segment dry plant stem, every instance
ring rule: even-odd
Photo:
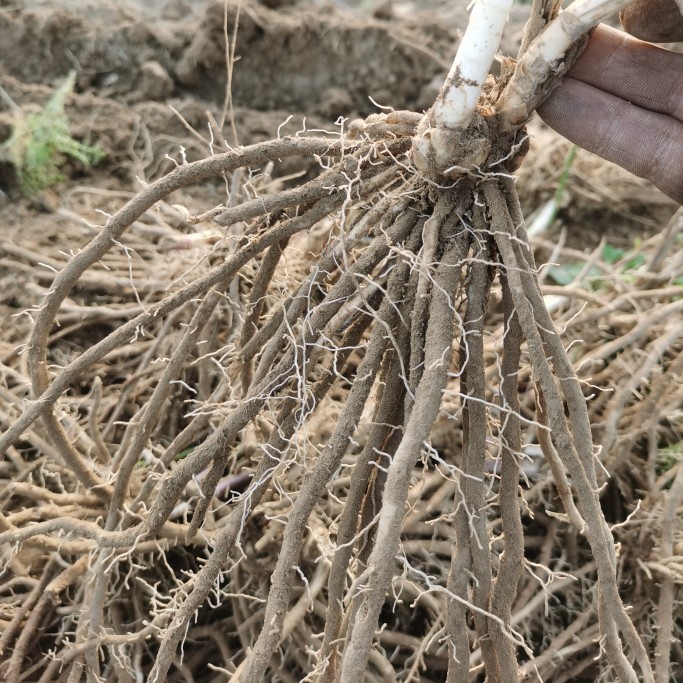
[[[88,554],[80,558],[72,565],[66,569],[48,584],[45,590],[46,595],[54,605],[58,605],[62,602],[61,593],[74,584],[84,574],[88,567],[90,560]]]
[[[15,634],[19,629],[22,623],[36,606],[50,582],[56,562],[55,558],[51,557],[48,561],[44,569],[40,579],[33,589],[30,594],[17,609],[11,621],[0,637],[0,655],[4,654],[11,641]],[[18,653],[19,662],[13,666],[20,666],[23,653]],[[11,667],[9,660],[5,660],[6,663]],[[0,667],[0,673],[2,673],[2,667]],[[17,649],[15,645],[15,654]]]
[[[625,411],[627,402],[631,401],[633,396],[638,390],[643,378],[651,376],[653,369],[661,367],[662,357],[673,348],[677,340],[683,337],[683,324],[674,326],[668,334],[664,335],[654,343],[650,349],[643,349],[645,356],[642,363],[633,369],[632,375],[625,378],[618,388],[618,395],[604,419],[605,427],[602,442],[603,450],[611,455],[604,464],[609,473],[618,471],[628,450],[623,448],[614,448],[614,444],[620,438],[619,430],[621,426],[620,421]],[[657,398],[651,393],[646,398],[641,400],[641,407],[638,413],[644,417],[649,403]]]
[[[31,607],[28,617],[16,642],[11,656],[8,662],[6,677],[4,680],[8,683],[18,683],[21,679],[21,668],[23,660],[26,655],[40,628],[41,623],[45,619],[47,614],[54,606],[47,594],[41,592],[40,596],[36,603]],[[55,566],[49,562],[43,577],[48,574],[47,569],[51,569]]]
[[[681,377],[683,373],[683,350],[669,363],[666,372],[658,374],[658,370],[661,366],[655,368],[650,376],[642,375],[642,387],[649,377],[651,392],[642,402],[634,405],[624,419],[633,421],[632,427],[620,436],[615,448],[615,453],[605,462],[608,472],[620,471],[632,452],[632,442],[629,446],[629,438],[637,439],[649,432],[648,479],[652,484],[649,494],[657,496],[658,487],[655,482],[656,458],[658,447],[658,427],[663,415],[669,410],[668,404],[680,402],[681,396]],[[683,336],[680,332],[670,337],[673,349]],[[648,354],[653,355],[653,349]]]
[[[187,358],[194,348],[204,326],[221,298],[221,292],[228,284],[231,277],[218,285],[216,290],[209,292],[197,309],[180,343],[172,355],[150,398],[146,403],[143,415],[132,421],[126,429],[132,433],[132,440],[126,452],[115,457],[113,470],[116,476],[112,499],[105,528],[113,531],[118,521],[127,495],[130,478],[136,464],[140,458],[142,450],[150,437],[171,391],[173,382],[181,375]]]
[[[662,233],[665,237],[661,241],[657,249],[648,260],[646,267],[646,272],[654,275],[660,273],[663,263],[675,247],[679,234],[683,233],[683,207],[680,207],[671,218]]]
[[[642,314],[634,318],[635,325],[626,333],[617,338],[602,345],[582,359],[582,363],[594,363],[598,361],[604,361],[621,351],[625,348],[634,344],[644,337],[654,326],[676,315],[680,316],[683,311],[683,300],[680,299],[658,307],[643,320]]]
[[[164,634],[155,663],[148,680],[152,683],[164,681],[171,665],[178,645],[186,630],[187,625],[213,588],[216,579],[223,570],[230,552],[237,541],[247,515],[259,502],[281,462],[283,456],[302,419],[313,411],[332,385],[337,376],[335,369],[342,366],[357,344],[370,321],[369,316],[363,316],[351,327],[345,336],[338,355],[333,364],[308,393],[308,400],[300,416],[294,409],[294,400],[285,405],[278,418],[281,428],[274,431],[254,474],[252,487],[243,495],[216,539],[212,555],[192,580],[188,594],[178,609]]]
[[[656,474],[658,450],[655,430],[661,406],[668,400],[667,390],[676,383],[680,386],[683,373],[683,351],[681,351],[669,366],[666,372],[655,379],[652,383],[652,394],[647,397],[647,414],[651,422],[650,447],[648,455],[648,486],[651,496],[656,497],[659,493],[659,487],[656,482],[657,478]]]
[[[590,608],[578,616],[567,628],[554,638],[543,653],[527,662],[521,668],[521,674],[530,679],[537,671],[540,675],[542,681],[546,678],[544,668],[545,666],[548,670],[546,675],[549,676],[556,668],[556,660],[562,647],[569,641],[575,641],[578,635],[582,633],[591,620],[595,620],[595,612]]]
[[[244,265],[266,247],[300,231],[308,228],[337,207],[341,202],[342,198],[326,198],[321,200],[303,216],[289,220],[250,242],[239,250],[223,264],[206,275],[193,282],[134,319],[120,327],[103,340],[91,348],[62,370],[42,396],[10,427],[0,441],[7,440],[9,446],[15,432],[18,437],[25,427],[29,425],[57,400],[60,396],[82,372],[106,355],[109,351],[126,342],[135,335],[137,329],[174,310],[180,305],[201,294],[214,285],[231,277]]]
[[[242,7],[242,0],[239,0],[235,12],[231,37],[228,32],[228,11],[229,3],[225,0],[223,10],[223,34],[225,45],[225,56],[226,78],[225,96],[219,125],[215,120],[212,115],[211,120],[216,130],[222,144],[226,144],[222,136],[222,130],[225,125],[227,119],[230,123],[233,144],[237,145],[238,135],[235,121],[232,83],[235,60],[235,53],[239,23],[240,14]]]
[[[517,459],[521,451],[521,435],[519,415],[520,408],[518,384],[518,374],[523,338],[506,278],[501,274],[504,318],[506,322],[501,370],[501,404],[506,410],[500,435],[502,464],[500,485],[498,494],[505,546],[493,589],[491,601],[491,613],[499,617],[508,630],[511,624],[511,612],[523,570],[524,542],[519,503],[519,465]],[[498,661],[501,681],[516,681],[519,675],[513,643],[502,630],[498,622],[490,619],[489,627]]]
[[[348,396],[334,432],[319,457],[312,471],[304,479],[296,501],[289,514],[267,602],[263,629],[247,661],[243,674],[239,680],[245,683],[256,683],[262,680],[271,657],[277,646],[288,609],[291,590],[296,581],[296,569],[303,544],[308,518],[331,477],[339,466],[358,423],[379,369],[386,346],[386,325],[390,330],[395,323],[396,315],[393,302],[402,283],[393,277],[387,296],[390,301],[385,301],[379,311],[379,321],[375,326],[364,357],[357,370],[356,379]]]
[[[163,474],[170,463],[187,447],[199,439],[211,420],[212,412],[208,410],[195,416],[186,427],[175,437],[162,456],[155,464],[146,478],[140,491],[130,505],[121,523],[124,530],[129,525],[132,517],[136,512],[141,504],[147,501],[157,483],[156,475]],[[231,390],[229,382],[225,381],[219,384],[207,401],[209,406],[219,404]]]
[[[671,574],[662,574],[659,599],[657,610],[657,643],[655,665],[655,683],[667,683],[670,679],[670,664],[671,650],[674,639],[674,613],[676,598],[676,588],[674,578]],[[677,509],[683,499],[683,468],[679,468],[678,472],[669,493],[665,504],[660,553],[662,559],[674,556],[674,540],[677,518]]]
[[[76,520],[70,520],[69,526],[97,540],[102,547],[112,547],[130,544],[145,537],[152,538],[166,521],[187,483],[216,457],[225,451],[238,433],[259,411],[272,391],[292,375],[306,359],[305,354],[295,363],[295,350],[289,349],[260,385],[254,386],[246,400],[226,417],[220,427],[162,480],[159,492],[142,525],[123,532],[99,530]],[[388,230],[381,240],[376,240],[330,290],[326,299],[309,318],[303,343],[304,349],[309,353],[320,332],[358,286],[358,275],[365,276],[388,254],[393,245],[405,239],[416,221],[416,214],[409,210]],[[30,528],[7,533],[23,538],[57,527],[48,523],[42,523]]]
[[[595,477],[585,468],[587,453],[580,456],[566,422],[562,397],[544,350],[544,342],[557,335],[553,328],[541,327],[543,321],[535,319],[539,308],[535,304],[541,295],[535,277],[522,256],[518,257],[514,249],[520,245],[510,222],[506,204],[502,195],[494,185],[484,184],[487,205],[491,215],[492,228],[505,268],[520,324],[528,345],[533,370],[542,389],[547,404],[549,421],[556,450],[572,479],[586,525],[585,532],[596,562],[598,571],[598,609],[606,654],[622,682],[634,683],[638,680],[635,671],[624,654],[618,631],[620,630],[638,662],[644,680],[650,683],[654,680],[648,656],[622,603],[617,588],[614,542],[600,507]],[[561,343],[559,349],[553,349],[553,363],[556,367],[562,357],[571,368]],[[560,386],[565,388],[570,380],[576,381],[574,373],[562,377]],[[572,403],[572,396],[566,396],[568,405]],[[592,448],[589,455],[592,465]]]
[[[429,325],[426,338],[425,371],[416,393],[415,404],[406,426],[404,436],[390,465],[377,532],[376,541],[368,566],[366,583],[353,599],[357,606],[355,619],[351,625],[341,670],[341,683],[354,683],[363,679],[379,615],[394,569],[393,559],[398,551],[401,526],[409,483],[413,469],[438,413],[442,392],[446,382],[451,354],[451,347],[454,331],[454,313],[453,304],[459,281],[454,275],[455,267],[464,258],[463,247],[468,241],[456,238],[448,246],[435,275],[435,285],[431,303]]]
[[[50,385],[46,362],[46,346],[49,333],[60,306],[82,274],[110,250],[126,229],[154,204],[176,190],[231,171],[243,166],[259,166],[274,158],[309,155],[336,156],[342,151],[342,143],[327,140],[300,138],[295,139],[286,138],[250,146],[239,151],[226,153],[179,167],[141,192],[113,216],[100,234],[82,251],[69,262],[58,275],[36,318],[29,349],[30,364],[33,369],[33,389],[37,400],[0,438],[0,455],[39,416],[49,411],[54,402],[68,387],[68,382],[57,384],[57,378]],[[157,315],[164,315],[162,304],[135,319],[143,325]],[[93,476],[85,462],[74,463],[84,485]],[[130,337],[135,328],[129,324],[124,337]],[[344,143],[346,151],[352,151],[353,143]],[[82,360],[86,353],[64,370],[69,369]],[[224,278],[218,277],[207,288]],[[178,302],[174,302],[169,311],[177,307]],[[199,293],[193,292],[188,299]],[[58,376],[63,378],[64,371]]]

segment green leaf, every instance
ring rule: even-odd
[[[603,248],[601,256],[603,261],[611,265],[617,262],[623,258],[626,253],[626,251],[620,248],[613,246],[609,244],[605,244]]]
[[[552,266],[549,269],[549,276],[559,285],[568,285],[574,282],[580,273],[584,270],[585,264],[581,262],[574,262],[574,263]],[[602,273],[598,268],[592,267],[584,277],[587,278],[599,278]]]
[[[41,112],[24,115],[20,110],[16,115],[13,129],[9,139],[3,143],[3,148],[7,150],[7,155],[14,166],[24,194],[33,195],[63,179],[63,175],[59,171],[65,155],[73,158],[85,165],[90,165],[100,160],[105,155],[100,148],[79,142],[71,136],[68,119],[64,111],[64,105],[66,98],[73,90],[75,83],[75,72],[71,72],[62,85],[57,88]]]
[[[607,244],[603,247],[601,256],[604,262],[612,265],[622,260],[627,256],[629,252],[623,249]],[[647,262],[645,257],[642,253],[637,253],[625,262],[623,266],[622,272],[635,269]]]
[[[646,257],[642,254],[637,254],[634,256],[625,263],[623,270],[625,272],[629,270],[635,269],[643,265],[646,261]]]

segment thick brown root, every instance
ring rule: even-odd
[[[76,587],[69,627],[75,636],[59,641],[53,660],[38,666],[36,679],[49,682],[59,668],[78,681],[83,670],[115,677],[148,639],[158,641],[143,668],[150,681],[166,680],[186,639],[214,638],[223,652],[220,667],[233,681],[256,683],[274,676],[281,654],[293,679],[350,683],[418,671],[424,656],[439,657],[449,681],[462,681],[478,666],[492,683],[519,680],[544,654],[533,655],[517,617],[540,594],[536,571],[560,580],[591,571],[597,594],[594,610],[570,626],[600,639],[606,658],[600,665],[621,681],[653,680],[650,657],[619,596],[617,547],[601,508],[596,456],[584,394],[543,298],[510,173],[526,150],[525,134],[504,132],[495,116],[478,118],[471,135],[431,129],[427,118],[399,112],[355,124],[351,140],[293,139],[263,144],[182,167],[143,191],[110,219],[100,234],[60,272],[36,319],[28,355],[35,400],[7,427],[0,444],[11,455],[23,432],[75,498],[32,484],[17,484],[7,495],[54,505],[28,524],[19,512],[0,517],[0,544],[17,548],[42,547],[63,558],[88,555],[70,570],[50,561],[0,640],[0,648],[14,647],[5,675],[11,682],[27,676],[27,646],[58,596]],[[218,223],[235,230],[195,271],[52,375],[48,370],[52,328],[73,288],[120,244],[131,224],[177,187],[294,154],[315,155],[331,168],[299,189],[282,191],[210,212]],[[534,441],[544,452],[550,468],[543,487],[557,510],[548,552],[559,533],[588,544],[592,563],[555,575],[547,553],[531,565],[522,526],[529,504],[523,487],[524,445]],[[92,379],[101,365],[158,322],[157,332],[174,329],[173,343],[142,358],[134,383],[144,398],[138,404],[121,391],[109,425],[98,423],[97,414],[110,389]],[[431,527],[440,523],[451,572],[437,576],[409,545]],[[404,600],[421,605],[427,624],[424,639],[377,629]],[[63,414],[64,394],[83,382],[93,385],[93,419],[68,421]],[[174,423],[167,414],[180,384],[200,393]],[[446,412],[453,425],[447,457],[433,445],[439,419]],[[303,248],[316,253],[289,281],[278,280]],[[127,613],[120,592],[133,575],[136,613]],[[205,616],[212,604],[229,626],[229,637]],[[420,656],[391,659],[392,642],[398,653],[409,644]],[[68,513],[76,499],[93,511],[81,518]],[[7,566],[20,576],[19,554]],[[151,555],[166,563],[157,573]],[[668,547],[673,545],[668,508]]]

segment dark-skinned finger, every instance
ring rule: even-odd
[[[603,26],[598,26],[593,33],[586,48],[568,72],[569,76],[649,110],[666,114],[683,121],[683,54],[660,48],[633,38],[623,32]]]
[[[646,178],[675,201],[683,204],[683,122],[664,114],[647,110],[578,80],[566,78],[562,86],[554,91],[538,112],[546,123],[576,144],[622,167],[640,177]]]
[[[640,39],[655,42],[673,42],[683,40],[683,15],[681,11],[683,3],[678,3],[674,0],[639,0],[623,10],[620,14],[621,23],[627,31]]]

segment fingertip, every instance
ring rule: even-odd
[[[539,115],[548,125],[579,146],[617,164],[635,175],[649,180],[667,195],[679,203],[683,203],[683,123],[669,116],[643,109],[575,79],[566,78],[561,87],[557,89],[539,109]]]
[[[568,76],[635,104],[640,107],[672,116],[683,121],[683,55],[634,38],[624,32],[601,25],[595,29],[586,48],[568,72]]]
[[[620,18],[623,28],[637,38],[652,42],[674,42],[683,40],[683,16],[675,0],[640,0],[627,7],[620,12]]]

